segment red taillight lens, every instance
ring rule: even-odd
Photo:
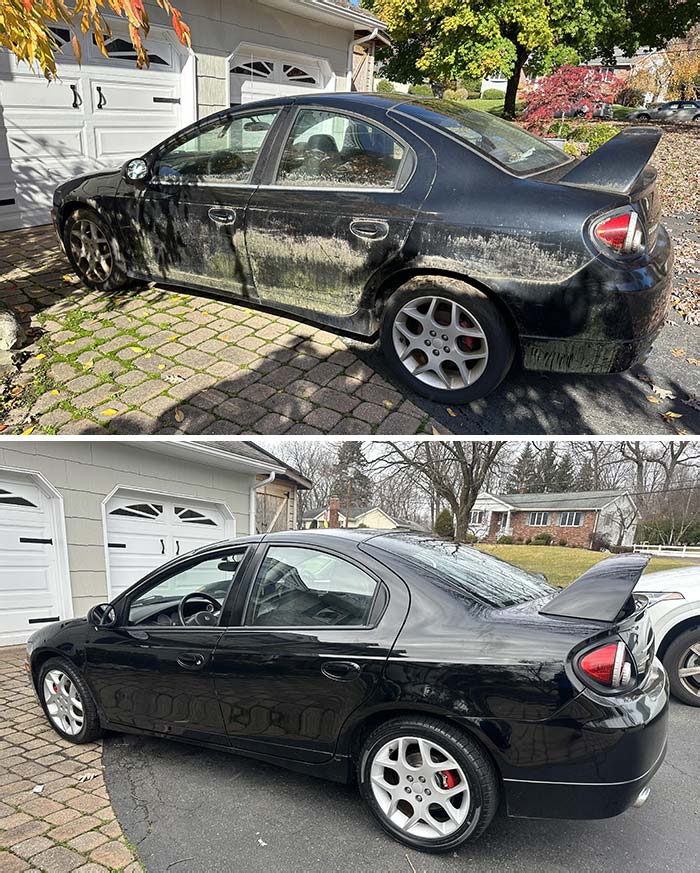
[[[593,233],[597,242],[606,248],[615,252],[626,254],[637,252],[643,249],[643,232],[636,212],[631,211],[600,220],[594,227]]]
[[[618,689],[629,685],[633,675],[632,662],[628,650],[623,642],[611,643],[589,652],[580,659],[579,666],[583,672],[597,683],[612,689]]]

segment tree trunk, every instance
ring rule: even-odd
[[[503,116],[510,119],[514,118],[516,113],[516,101],[521,72],[528,56],[528,51],[523,47],[516,44],[516,59],[514,69],[512,74],[508,80],[505,95],[504,109]]]
[[[434,97],[439,98],[443,98],[447,85],[444,83],[431,80],[430,85]]]
[[[463,504],[459,506],[457,511],[455,514],[455,542],[466,542],[467,536],[469,532],[469,524],[471,507],[473,503],[473,501],[467,506]]]

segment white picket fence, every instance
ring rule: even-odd
[[[700,545],[669,545],[651,544],[647,542],[633,545],[633,552],[638,553],[659,556],[692,557],[700,557]]]

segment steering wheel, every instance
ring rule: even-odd
[[[191,617],[196,620],[189,623],[203,626],[214,625],[218,619],[214,614],[215,611],[220,611],[223,605],[213,597],[203,592],[191,592],[182,597],[178,605],[178,615],[180,623],[183,626],[187,624],[184,614],[184,605],[191,599],[207,600],[214,608],[213,610],[204,611]]]

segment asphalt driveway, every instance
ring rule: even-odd
[[[105,740],[103,757],[106,785],[125,834],[136,847],[148,873],[194,873],[201,870],[224,873],[266,871],[386,871],[390,873],[435,873],[468,869],[498,873],[528,869],[547,871],[679,871],[696,869],[700,848],[700,794],[700,758],[696,753],[700,710],[672,703],[668,758],[653,782],[651,798],[641,810],[631,810],[617,819],[595,822],[561,822],[506,819],[501,812],[482,840],[456,853],[432,857],[406,849],[380,832],[353,788],[328,783],[235,756],[149,738],[113,735]]]
[[[647,363],[635,372],[603,377],[526,373],[516,368],[494,394],[467,406],[449,408],[410,394],[389,375],[377,347],[345,340],[329,332],[238,305],[157,287],[112,296],[85,289],[72,273],[49,227],[0,233],[0,283],[3,303],[17,312],[27,335],[15,360],[18,368],[0,379],[0,431],[10,434],[358,434],[653,434],[700,433],[700,331],[674,309]],[[684,257],[677,260],[676,285],[698,281],[700,225],[696,217],[667,219]]]

